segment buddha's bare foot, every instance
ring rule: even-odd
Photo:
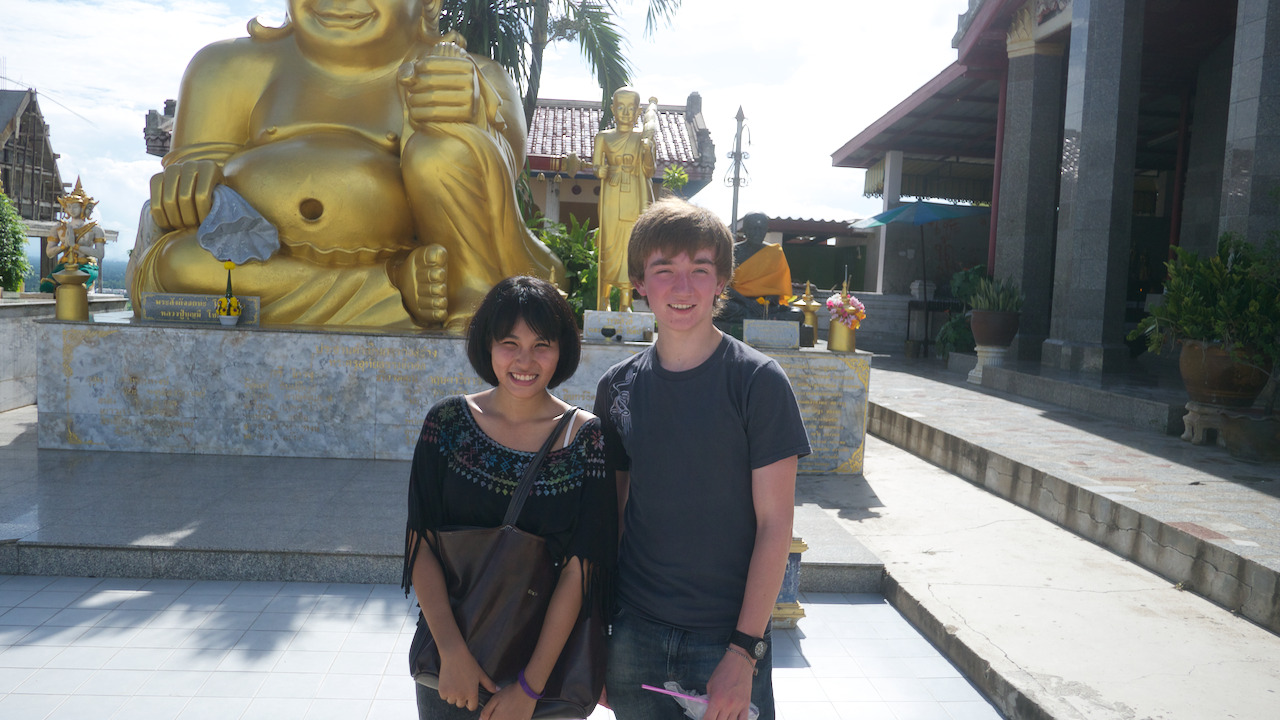
[[[447,252],[443,246],[435,244],[416,248],[392,268],[392,278],[401,293],[405,307],[418,324],[424,326],[437,326],[445,322],[448,317],[448,302],[446,276]]]

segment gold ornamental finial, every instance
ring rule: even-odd
[[[73,191],[69,194],[57,198],[63,213],[70,216],[82,219],[88,218],[97,203],[93,198],[88,196],[82,186],[81,180],[78,176]],[[80,204],[81,208],[78,213],[71,211],[71,205]]]

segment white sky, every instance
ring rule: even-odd
[[[951,40],[969,0],[685,0],[672,26],[643,37],[645,0],[618,0],[637,90],[666,104],[682,104],[691,91],[699,91],[717,153],[715,179],[692,200],[730,218],[733,191],[725,185],[739,105],[747,118],[744,140],[750,184],[740,191],[739,214],[759,210],[774,216],[851,220],[879,212],[881,201],[862,197],[863,170],[832,167],[830,154],[955,60]],[[120,259],[133,243],[141,204],[148,198],[149,178],[161,169],[159,158],[145,154],[144,114],[176,96],[183,69],[197,50],[210,42],[245,35],[245,23],[258,13],[277,21],[283,17],[286,0],[4,0],[4,20],[0,24],[0,77],[0,89],[36,87],[64,182],[82,178],[86,191],[101,203],[95,213],[103,226],[120,231],[120,241],[107,254]],[[594,100],[600,93],[573,43],[549,47],[540,95],[545,98]]]

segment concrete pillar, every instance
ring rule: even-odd
[[[1280,4],[1272,0],[1239,0],[1238,7],[1224,166],[1223,190],[1219,231],[1238,233],[1252,243],[1261,244],[1271,232],[1280,231],[1280,120],[1280,32]]]
[[[557,174],[546,176],[545,188],[546,186],[545,206],[543,212],[546,222],[553,224],[560,222],[560,197],[561,177]]]
[[[882,212],[897,206],[900,202],[903,162],[903,152],[894,150],[887,152],[884,161],[884,179],[882,205]],[[878,293],[885,293],[884,273],[887,250],[887,238],[889,226],[885,225],[878,228],[878,240],[874,258],[868,258],[870,266],[873,262],[876,269],[876,274],[874,287]]]
[[[1125,298],[1132,215],[1144,9],[1144,0],[1074,0],[1064,120],[1054,287],[1049,339],[1043,343],[1042,364],[1051,368],[1100,372],[1120,368],[1127,360],[1128,349],[1124,344]]]
[[[1042,343],[1049,338],[1052,297],[1054,240],[1057,228],[1058,181],[1061,152],[1062,83],[1063,45],[1054,43],[1036,43],[1032,35],[1034,28],[1031,5],[1019,10],[1007,37],[1009,57],[1002,165],[994,277],[1014,279],[1026,295],[1018,332],[1010,354],[1019,360],[1040,361]]]
[[[1192,116],[1193,122],[1189,145],[1184,191],[1180,247],[1203,256],[1215,253],[1221,212],[1225,144],[1230,103],[1232,63],[1234,40],[1230,39],[1211,52],[1198,71]]]

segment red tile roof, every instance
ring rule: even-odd
[[[602,110],[599,102],[549,99],[539,99],[528,133],[527,152],[531,169],[538,171],[551,170],[551,161],[574,151],[584,162],[586,172],[590,172],[590,162],[595,137],[599,129]],[[658,105],[658,129],[656,137],[657,173],[659,177],[667,166],[677,164],[684,168],[692,179],[709,179],[714,165],[714,157],[703,158],[698,151],[697,130],[687,118],[687,106]],[[700,113],[695,113],[694,122],[700,122]]]

